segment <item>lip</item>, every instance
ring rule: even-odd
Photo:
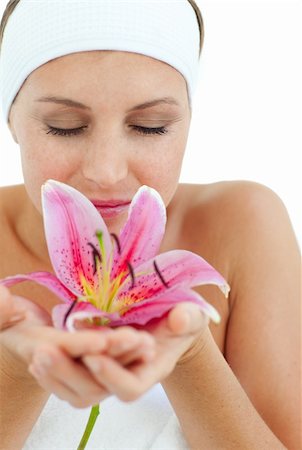
[[[92,200],[91,201],[103,218],[112,218],[117,216],[127,211],[131,202],[129,201],[110,200],[106,201]]]

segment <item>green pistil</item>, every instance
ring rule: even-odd
[[[99,291],[99,295],[101,298],[101,302],[100,309],[105,310],[103,311],[108,311],[108,299],[110,292],[110,276],[111,268],[107,266],[107,261],[106,252],[104,244],[103,234],[102,231],[97,231],[96,234],[97,239],[98,239],[101,257],[101,261],[100,266],[98,272],[99,284],[100,288]]]
[[[98,230],[96,233],[96,237],[97,237],[99,243],[100,251],[102,262],[105,262],[106,264],[106,254],[104,244],[103,235],[102,231]]]

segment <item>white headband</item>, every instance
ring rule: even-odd
[[[14,99],[25,80],[36,68],[53,59],[71,53],[92,50],[115,50],[132,52],[149,56],[167,63],[179,71],[186,80],[190,102],[198,78],[199,62],[199,47],[200,41],[198,24],[194,9],[187,0],[21,0],[9,19],[5,29],[0,57],[0,95],[4,119],[8,120],[9,112]]]

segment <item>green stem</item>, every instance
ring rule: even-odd
[[[84,450],[94,426],[97,418],[99,414],[99,405],[94,405],[91,409],[90,415],[87,424],[83,435],[77,450]]]

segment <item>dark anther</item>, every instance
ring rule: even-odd
[[[121,248],[119,239],[117,235],[113,233],[111,233],[111,235],[113,238],[116,244],[118,251],[119,255],[121,252]]]
[[[74,301],[73,301],[67,312],[64,317],[63,325],[65,326],[66,324],[67,319],[71,312],[75,306],[77,302],[76,300]]]
[[[133,268],[129,262],[127,262],[127,264],[129,271],[132,281],[131,289],[132,288],[134,288],[135,284],[135,279],[134,272]]]
[[[153,262],[155,270],[158,276],[165,287],[168,288],[169,286],[167,282],[165,280],[159,269],[155,260],[153,261],[155,262]]]
[[[98,259],[100,263],[102,260],[100,253],[96,247],[92,243],[88,242],[88,245],[92,248],[92,252],[94,267],[94,274],[96,273],[97,269],[97,261]]]

